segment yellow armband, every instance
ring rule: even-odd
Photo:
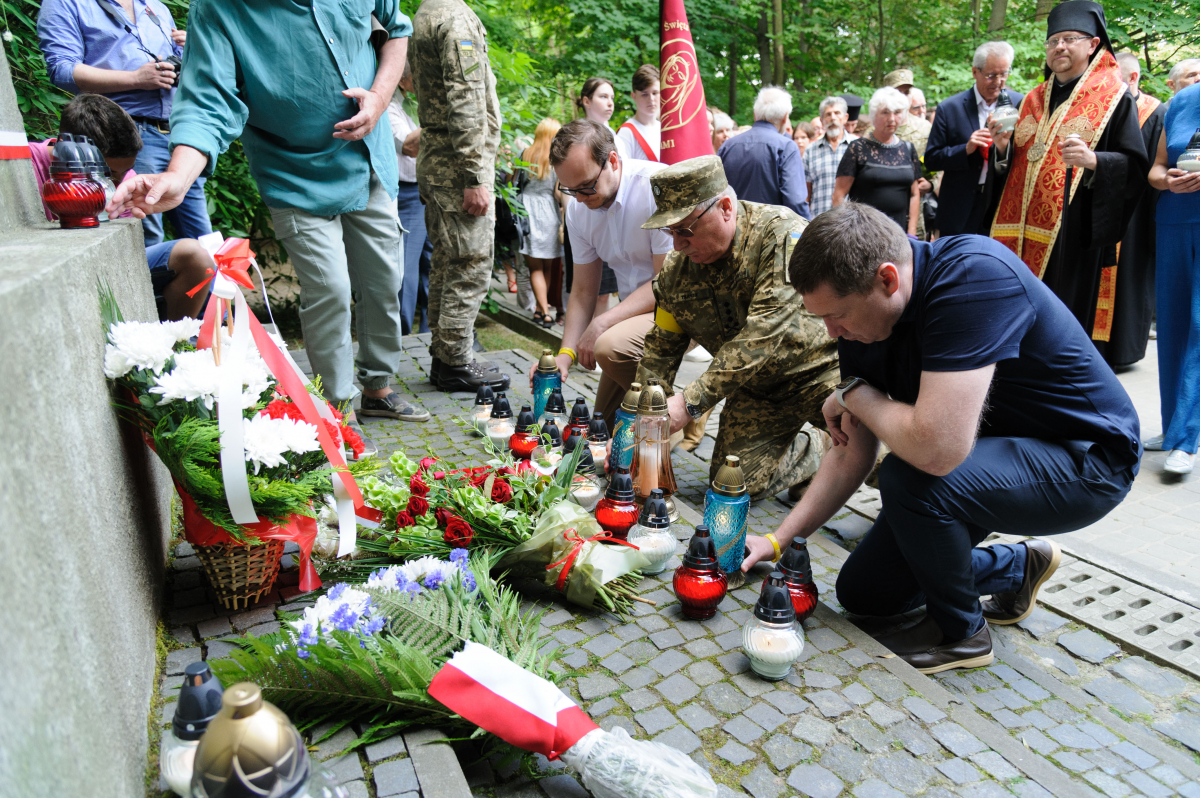
[[[681,334],[683,331],[678,324],[674,317],[667,311],[660,307],[656,307],[654,320],[655,325],[669,332]]]
[[[781,559],[782,553],[780,545],[774,533],[769,533],[764,537],[772,544],[774,551],[774,557],[772,560],[773,563],[777,563]]]

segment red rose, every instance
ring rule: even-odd
[[[407,507],[407,511],[414,517],[426,515],[428,513],[429,507],[427,500],[419,496],[410,496]]]
[[[481,473],[476,473],[471,476],[469,482],[472,487],[481,488],[486,481],[489,475],[486,470]]]
[[[435,480],[441,480],[445,478],[447,472],[441,471],[437,471],[432,473]]]
[[[443,508],[437,508],[434,512],[434,514],[438,528],[446,528],[448,522],[451,517],[454,517],[450,510]]]
[[[410,481],[410,493],[414,496],[424,497],[428,495],[429,489],[427,485],[421,477],[420,472],[413,475]]]
[[[408,511],[401,511],[397,513],[396,520],[397,529],[401,529],[414,526],[415,522],[413,517]]]
[[[530,470],[534,470],[534,466],[530,460],[521,460],[517,465],[516,472],[518,475]]]
[[[510,484],[505,479],[497,478],[492,485],[491,497],[492,501],[499,503],[505,503],[511,499],[513,494]]]
[[[419,471],[424,472],[429,470],[437,463],[437,459],[433,457],[424,457],[419,462]]]
[[[453,547],[458,548],[467,548],[473,538],[474,532],[471,526],[463,519],[459,516],[455,515],[450,515],[444,535],[444,541]]]

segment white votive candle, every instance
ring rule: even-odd
[[[487,435],[494,447],[502,453],[508,451],[509,440],[515,431],[515,425],[511,422],[507,420],[487,427]]]
[[[760,622],[753,621],[743,629],[743,648],[753,671],[764,678],[771,680],[784,679],[791,670],[793,664],[800,656],[804,648],[803,640],[796,631],[793,624],[780,625],[776,628],[771,625],[760,625]]]

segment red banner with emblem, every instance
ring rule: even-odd
[[[696,157],[713,154],[707,118],[704,92],[684,0],[660,0],[660,53],[661,127],[660,162],[672,164]]]

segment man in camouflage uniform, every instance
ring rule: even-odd
[[[637,377],[644,385],[651,376],[671,385],[691,338],[714,354],[707,371],[668,401],[673,432],[725,399],[710,469],[710,480],[729,454],[739,456],[751,496],[769,496],[801,484],[815,473],[824,449],[822,404],[839,380],[836,342],[829,338],[822,320],[808,313],[787,278],[788,259],[807,222],[788,208],[736,200],[718,156],[704,156],[675,164],[650,177],[658,210],[643,227],[665,229],[673,236],[675,247],[652,284],[657,305],[654,327],[647,336]]]
[[[500,137],[501,120],[493,73],[488,58],[486,32],[476,14],[461,0],[424,0],[413,19],[414,29],[410,47],[413,77],[422,127],[416,166],[418,188],[425,207],[427,229],[432,248],[428,306],[432,361],[430,379],[442,391],[473,391],[485,383],[504,390],[509,386],[508,376],[497,371],[495,365],[475,362],[472,351],[474,322],[487,289],[492,267],[495,213],[491,191],[494,181],[494,164]]]

